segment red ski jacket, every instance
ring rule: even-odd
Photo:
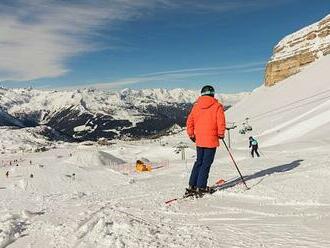
[[[210,148],[214,148],[219,146],[219,138],[224,137],[226,128],[224,110],[222,104],[218,102],[218,100],[213,97],[209,96],[201,96],[194,105],[189,115],[186,123],[187,129],[187,133],[190,138],[196,138],[196,146],[201,147]]]

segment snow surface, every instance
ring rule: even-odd
[[[8,153],[31,152],[37,149],[43,147],[47,147],[49,148],[55,145],[54,143],[49,141],[42,135],[36,132],[43,127],[32,128],[28,128],[20,129],[16,128],[0,127],[0,153],[5,154],[3,153]]]
[[[57,144],[56,148],[42,153],[7,153],[1,154],[0,181],[0,247],[181,247],[330,247],[330,197],[329,171],[330,155],[329,123],[330,119],[329,107],[330,89],[329,75],[330,55],[308,66],[301,72],[270,88],[260,87],[226,112],[228,122],[234,121],[240,126],[231,131],[232,152],[251,190],[245,190],[242,184],[226,188],[201,199],[189,199],[166,205],[165,201],[182,195],[187,184],[195,156],[194,148],[184,132],[156,140],[141,140],[133,142],[120,141],[110,146]],[[210,185],[221,178],[229,182],[237,182],[237,173],[225,149],[222,145],[218,150],[209,180]],[[1,129],[1,137],[13,138],[10,150],[20,146],[27,141],[17,136],[27,136],[26,130]],[[134,162],[138,159],[148,160],[155,164],[168,164],[149,173],[134,173]],[[259,140],[261,157],[252,159],[249,154],[247,139],[251,134]],[[237,133],[246,117],[250,117],[249,122],[254,130],[244,136]],[[187,144],[186,154],[187,160],[183,161],[176,148],[180,142]],[[37,142],[39,137],[28,137]],[[132,170],[126,171],[128,165]]]
[[[249,135],[255,136],[262,142],[263,146],[271,146],[279,144],[302,142],[311,143],[326,143],[330,140],[329,136],[323,134],[330,131],[329,125],[330,121],[330,74],[327,72],[330,65],[330,56],[326,56],[314,63],[304,68],[302,72],[295,75],[271,87],[262,86],[258,88],[247,97],[227,111],[227,121],[234,122],[238,125],[238,129],[242,128],[242,124],[248,116],[248,122],[253,127],[253,131],[244,135],[238,134],[238,130],[233,132],[233,141],[239,145],[245,146]]]
[[[173,147],[179,141],[188,142],[184,133],[175,136],[164,138],[162,142],[146,141],[130,143],[122,142],[108,148],[70,146],[48,151],[40,154],[33,153],[1,155],[1,159],[5,162],[0,169],[1,214],[0,221],[0,247],[299,247],[328,247],[330,243],[328,232],[330,220],[329,213],[330,207],[328,179],[329,146],[317,150],[317,158],[315,151],[306,148],[302,151],[282,151],[278,149],[265,151],[266,156],[256,160],[250,159],[247,151],[233,151],[251,189],[246,192],[242,185],[223,190],[202,199],[182,201],[165,206],[165,201],[181,195],[188,180],[194,157],[193,147],[187,149],[188,161],[180,160],[181,155],[175,153]],[[133,173],[126,175],[113,170],[108,164],[131,160],[146,157],[151,161],[170,159],[170,165],[144,174]],[[227,180],[237,179],[237,174],[223,148],[219,149],[210,176],[210,183],[220,178]],[[10,166],[6,161],[18,159],[19,166]],[[9,171],[9,178],[5,176],[5,171]],[[112,156],[104,156],[105,152]]]
[[[306,50],[312,51],[316,51],[320,50],[329,46],[330,42],[330,36],[321,37],[317,36],[317,37],[311,40],[306,39],[307,35],[320,30],[323,28],[329,28],[330,22],[323,24],[320,23],[330,20],[330,14],[318,22],[314,23],[299,30],[283,38],[274,48],[283,48],[279,51],[274,53],[271,59],[271,61],[281,60],[299,53]],[[317,55],[321,56],[321,52]]]

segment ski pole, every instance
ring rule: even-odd
[[[222,139],[223,142],[233,162],[240,176],[240,177],[246,188],[246,189],[250,189],[249,188],[246,183],[237,165],[237,164],[234,159],[224,139]]]
[[[275,161],[267,155],[263,153],[259,148],[258,150],[262,156],[266,158],[268,160],[273,163],[274,162],[275,164]]]

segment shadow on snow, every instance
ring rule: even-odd
[[[250,175],[244,176],[243,177],[246,182],[254,179],[261,178],[262,178],[259,182],[252,186],[252,187],[257,185],[258,184],[263,180],[265,176],[271,175],[275,173],[281,173],[289,171],[294,169],[300,165],[300,163],[305,160],[299,159],[287,164],[282,165],[269,168],[255,173]],[[242,182],[241,178],[237,178],[235,179],[230,181],[222,185],[215,188],[218,192],[218,190],[222,190],[230,188]]]

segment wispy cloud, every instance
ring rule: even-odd
[[[130,85],[143,83],[154,82],[159,82],[163,81],[168,82],[202,76],[216,75],[220,75],[233,72],[238,73],[246,73],[264,70],[265,62],[253,62],[255,63],[250,63],[234,65],[214,67],[186,68],[188,69],[173,70],[158,72],[149,73],[132,77],[124,78],[119,80],[106,82],[102,82],[87,86],[92,86],[96,88],[117,88],[124,87]],[[86,87],[86,85],[74,86],[77,87]]]
[[[64,75],[68,70],[66,63],[68,59],[79,54],[101,48],[101,44],[91,38],[96,35],[98,30],[106,25],[110,27],[117,21],[123,21],[140,16],[138,9],[149,5],[147,1],[131,1],[127,0],[105,1],[90,2],[90,4],[73,2],[65,1],[18,0],[8,3],[0,3],[0,80],[29,80],[47,77],[56,77]]]
[[[250,63],[242,64],[225,66],[211,67],[206,67],[192,68],[176,70],[164,71],[160,72],[156,72],[152,73],[144,74],[144,76],[163,75],[170,74],[184,73],[189,72],[193,72],[212,71],[226,71],[238,69],[250,68],[253,67],[263,65],[266,63],[264,62],[254,62]]]
[[[243,9],[248,11],[286,3],[294,0],[279,0],[275,1],[265,0],[207,0],[203,1],[199,0],[183,0],[179,1],[175,0],[159,0],[160,3],[169,8],[181,8],[187,11],[200,12],[225,12],[237,10],[241,10]]]
[[[57,77],[62,76],[70,70],[68,63],[69,59],[80,54],[104,48],[105,44],[99,43],[97,37],[102,29],[110,29],[118,23],[136,18],[142,18],[158,9],[165,9],[176,8],[204,11],[216,11],[220,12],[247,7],[257,6],[270,1],[266,0],[224,0],[212,1],[184,0],[180,1],[172,0],[102,0],[86,1],[36,0],[13,0],[11,1],[1,1],[0,6],[0,80],[30,80],[48,77]],[[195,71],[200,73],[205,70],[209,72],[209,69],[197,68],[185,71],[165,73],[153,76],[165,76],[169,77],[175,74],[178,78],[180,73],[184,76]],[[147,75],[143,78],[151,80],[152,75]]]

